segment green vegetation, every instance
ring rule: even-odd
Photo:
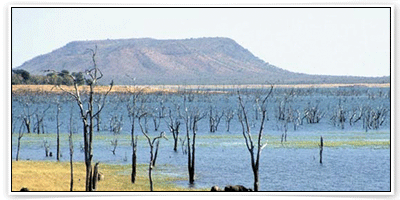
[[[26,84],[39,85],[73,85],[73,82],[69,76],[73,76],[77,81],[78,85],[82,85],[85,84],[85,80],[84,76],[82,72],[73,72],[71,73],[67,70],[63,70],[59,73],[49,73],[45,75],[31,75],[28,71],[20,69],[16,70],[12,70],[12,77],[11,81],[12,85]]]

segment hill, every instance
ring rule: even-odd
[[[158,40],[149,38],[87,41],[79,41],[71,42],[66,45],[47,54],[38,56],[26,62],[17,68],[26,70],[33,74],[44,74],[43,70],[52,69],[58,71],[67,70],[71,72],[85,71],[93,66],[89,49],[94,49],[97,44],[96,63],[104,75],[101,83],[106,84],[113,80],[115,84],[122,85],[133,84],[133,77],[136,84],[204,84],[208,85],[219,84],[258,84],[267,82],[275,84],[322,83],[386,83],[390,81],[389,77],[370,78],[364,77],[311,75],[291,72],[277,67],[256,57],[249,51],[230,38],[216,38],[206,38],[175,40]]]

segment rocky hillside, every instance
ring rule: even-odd
[[[290,72],[272,65],[256,57],[249,51],[238,44],[234,40],[227,38],[207,38],[176,40],[159,40],[147,38],[141,39],[129,39],[71,42],[66,45],[47,54],[38,56],[26,62],[18,68],[26,70],[33,74],[43,74],[43,70],[52,69],[57,71],[66,70],[73,72],[85,71],[93,66],[89,49],[94,49],[97,44],[96,64],[104,74],[102,83],[106,84],[113,80],[115,84],[125,85],[132,84],[134,78],[136,84],[257,84],[266,82],[277,84],[286,83],[349,83],[372,82],[389,82],[389,77],[375,78],[328,76],[317,76]]]

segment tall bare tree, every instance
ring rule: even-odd
[[[132,100],[127,105],[128,114],[131,122],[131,136],[132,156],[132,168],[131,179],[131,183],[135,183],[136,181],[136,164],[137,158],[136,154],[137,148],[137,136],[135,136],[135,119],[140,116],[138,116],[139,112],[139,108],[137,104],[140,96],[141,96],[142,92],[143,91],[138,89],[140,88],[135,87],[133,91],[127,91],[131,94],[131,98]]]
[[[216,108],[212,106],[210,106],[209,119],[210,132],[213,133],[217,131],[218,127],[219,124],[221,119],[224,115],[224,111],[220,114]]]
[[[73,157],[74,149],[72,136],[73,132],[73,127],[72,129],[73,123],[73,116],[72,107],[71,109],[69,123],[69,141],[70,159],[70,175],[71,173],[70,182],[70,191],[73,191]]]
[[[239,107],[238,114],[239,121],[242,127],[242,131],[244,139],[245,139],[245,143],[250,154],[251,161],[251,165],[254,177],[254,191],[259,191],[259,171],[260,157],[262,149],[266,147],[267,143],[262,144],[262,140],[264,127],[264,123],[266,119],[267,107],[267,101],[271,94],[273,89],[272,84],[267,95],[262,99],[261,106],[261,115],[262,113],[258,134],[257,143],[254,142],[252,136],[249,122],[246,108],[241,95],[238,90]]]
[[[44,133],[44,118],[46,114],[47,110],[49,110],[51,106],[52,105],[48,105],[47,109],[46,107],[42,112],[39,112],[39,108],[38,107],[34,114],[36,118],[36,122],[37,121],[34,127],[34,131],[36,131],[38,135],[39,133],[40,135],[40,132]]]
[[[149,169],[148,173],[149,175],[150,191],[153,191],[153,184],[152,175],[152,171],[154,167],[157,156],[159,145],[159,139],[163,138],[167,139],[164,131],[160,133],[160,135],[151,139],[147,131],[143,126],[141,122],[142,117],[146,117],[147,113],[143,113],[138,117],[140,127],[143,134],[146,138],[147,139],[150,150],[150,154]],[[154,148],[155,146],[155,150]]]
[[[189,183],[192,184],[194,183],[195,169],[195,155],[196,143],[197,124],[200,120],[206,116],[206,113],[202,112],[197,108],[191,108],[187,107],[186,102],[186,96],[184,96],[184,105],[185,111],[184,116],[184,120],[186,127],[187,150],[188,160]]]
[[[17,148],[16,161],[20,160],[19,159],[19,154],[20,150],[21,142],[20,142],[24,134],[23,130],[24,124],[24,122],[22,122],[20,127],[19,130],[17,145]]]
[[[179,120],[179,107],[178,105],[176,108],[176,111],[178,114],[174,115],[171,110],[172,109],[169,109],[169,113],[168,115],[169,121],[166,121],[168,125],[168,127],[173,136],[174,142],[174,151],[177,152],[177,148],[179,139],[179,132],[180,124],[181,124]]]
[[[57,136],[57,149],[56,158],[58,162],[60,159],[60,153],[61,155],[60,148],[60,126],[61,126],[59,118],[60,113],[61,109],[61,107],[59,103],[57,103],[56,120],[57,126],[56,124],[57,132],[56,130]]]
[[[73,82],[74,91],[69,91],[63,88],[59,85],[57,85],[59,88],[74,98],[80,110],[80,117],[82,121],[83,125],[84,154],[85,163],[86,171],[86,176],[85,191],[93,191],[93,188],[97,188],[91,184],[93,184],[92,174],[93,172],[92,166],[93,152],[92,148],[94,127],[94,120],[100,113],[103,109],[106,103],[105,102],[107,96],[112,89],[113,85],[113,81],[112,81],[108,90],[104,93],[103,97],[103,101],[100,102],[100,107],[95,113],[94,108],[95,104],[94,103],[95,88],[97,85],[99,80],[103,77],[103,73],[101,71],[97,66],[96,60],[95,60],[97,52],[97,45],[94,50],[92,49],[87,49],[91,54],[93,65],[93,67],[85,71],[88,78],[86,79],[89,86],[88,100],[85,108],[85,102],[82,100],[78,86],[78,79],[70,74],[67,75]],[[46,71],[52,71],[51,69]]]

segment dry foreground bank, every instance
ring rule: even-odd
[[[31,191],[70,191],[70,162],[43,161],[12,161],[12,191],[19,191],[23,187],[27,188]],[[99,168],[101,173],[104,174],[104,179],[99,181],[97,191],[149,191],[149,183],[147,171],[148,166],[144,164],[138,165],[136,183],[132,184],[130,181],[130,165],[125,165],[107,164],[101,163]],[[204,191],[205,189],[184,188],[176,185],[173,181],[184,180],[182,177],[173,177],[162,174],[158,174],[153,177],[154,181],[154,191]],[[73,191],[85,191],[85,167],[83,162],[74,162],[74,176]]]
[[[187,89],[194,90],[206,90],[211,92],[220,90],[229,89],[254,89],[266,87],[270,87],[267,85],[138,85],[134,86],[126,85],[117,85],[113,87],[111,92],[116,93],[127,93],[140,91],[144,93],[154,93],[158,92],[169,93],[175,93],[183,91]],[[308,84],[286,85],[274,85],[275,88],[326,88],[349,87],[390,87],[390,83],[378,83],[374,84],[366,83],[359,83],[355,84]],[[15,94],[31,92],[34,93],[60,93],[64,92],[58,87],[53,85],[12,85],[12,93]],[[97,86],[96,89],[98,93],[107,92],[110,86]],[[71,91],[75,90],[73,86],[59,86],[63,89],[67,91]],[[89,91],[89,86],[79,86],[79,89],[85,91]]]

